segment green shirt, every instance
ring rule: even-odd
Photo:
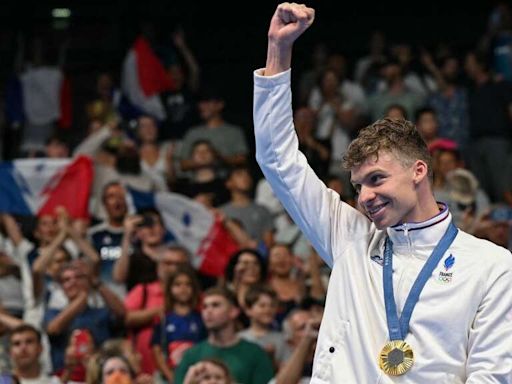
[[[216,358],[224,362],[228,367],[236,382],[242,384],[267,384],[272,378],[274,374],[272,362],[267,353],[259,346],[251,342],[242,339],[236,344],[229,347],[217,347],[210,344],[206,340],[197,344],[185,352],[184,356],[176,370],[175,380],[175,384],[182,384],[187,371],[189,367],[205,358]]]

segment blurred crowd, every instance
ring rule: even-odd
[[[65,103],[52,107],[45,89],[35,89],[32,95],[39,109],[32,115],[7,100],[18,88],[7,83],[5,109],[6,139],[14,138],[9,151],[11,158],[70,159],[84,154],[94,160],[94,177],[89,204],[90,219],[73,219],[63,206],[51,214],[28,218],[0,211],[0,371],[23,383],[199,383],[249,384],[309,382],[317,332],[322,316],[330,271],[289,217],[254,165],[250,128],[225,119],[226,98],[223,89],[201,80],[201,65],[179,29],[166,49],[156,49],[171,85],[156,96],[164,114],[156,114],[128,97],[123,84],[115,84],[116,74],[105,72],[97,76],[94,95],[83,105],[72,108],[87,122],[87,135],[72,145]],[[312,50],[310,68],[293,75],[294,119],[300,148],[319,177],[347,203],[357,207],[357,197],[340,162],[351,140],[363,126],[383,117],[413,120],[433,155],[435,197],[449,206],[458,228],[512,250],[512,11],[507,5],[498,5],[489,16],[489,26],[472,50],[461,52],[445,43],[429,50],[403,42],[388,42],[384,33],[376,31],[369,42],[367,55],[353,59],[320,42]],[[187,246],[171,239],[158,209],[130,211],[128,188],[149,192],[174,192],[205,205],[223,225],[239,247],[220,276],[207,275],[197,269]],[[50,66],[36,56],[30,63],[20,60],[15,69],[18,77],[39,75],[57,80],[63,93],[67,87],[62,66]],[[54,107],[61,113],[48,113]]]

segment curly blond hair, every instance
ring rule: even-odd
[[[343,157],[342,164],[343,168],[349,170],[362,164],[371,156],[378,160],[379,152],[384,151],[394,154],[403,166],[411,166],[417,160],[422,160],[427,164],[429,179],[432,179],[432,159],[426,144],[420,135],[413,123],[404,119],[399,119],[383,118],[364,128],[360,131],[357,138],[351,142],[346,153]]]

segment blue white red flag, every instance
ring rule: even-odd
[[[0,212],[4,212],[22,215],[36,215],[55,214],[55,208],[59,206],[65,207],[72,218],[87,218],[90,193],[93,179],[93,168],[91,159],[85,156],[80,156],[73,159],[50,159],[46,158],[30,159],[22,159],[0,163]]]
[[[179,194],[167,192],[142,192],[130,190],[130,197],[136,209],[155,208],[160,212],[166,228],[171,233],[178,243],[188,249],[192,256],[192,263],[194,267],[206,275],[215,276],[220,276],[224,274],[224,270],[232,255],[240,248],[224,226],[222,222],[213,212],[194,200]]]

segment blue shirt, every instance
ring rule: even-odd
[[[193,311],[184,316],[179,315],[173,312],[167,314],[165,318],[164,329],[162,329],[162,323],[156,324],[153,328],[153,335],[151,341],[151,345],[160,345],[167,357],[168,363],[171,367],[175,367],[181,360],[181,357],[186,350],[196,343],[202,340],[206,337],[206,331],[199,312]]]
[[[97,251],[101,259],[100,268],[100,277],[103,282],[113,282],[112,273],[115,263],[121,255],[121,244],[124,231],[122,228],[111,228],[105,223],[101,223],[89,229],[89,237],[93,246]]]
[[[77,329],[88,329],[91,333],[96,347],[100,346],[102,343],[112,337],[110,328],[114,321],[114,315],[106,308],[96,308],[86,307],[86,309],[75,317],[64,331],[58,335],[49,336],[51,348],[51,356],[54,372],[64,367],[64,362],[65,350],[68,344],[72,332]],[[44,315],[44,328],[46,329],[48,325],[62,310],[60,309],[47,309]]]

